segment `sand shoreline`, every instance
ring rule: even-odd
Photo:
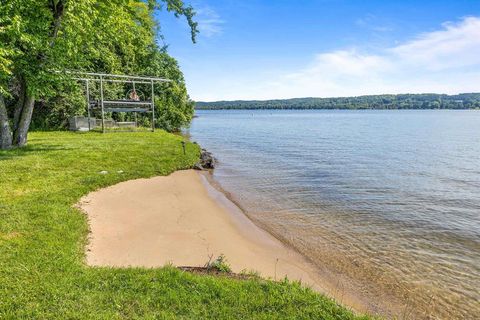
[[[237,205],[217,186],[213,186],[207,174],[192,170],[176,171],[172,175],[126,181],[91,193],[81,199],[79,206],[87,214],[91,232],[86,256],[87,264],[93,266],[136,267],[160,267],[170,263],[177,266],[204,266],[209,259],[215,258],[221,254],[225,255],[234,272],[255,270],[263,277],[278,280],[286,276],[292,280],[298,280],[315,290],[328,295],[356,311],[364,312],[369,310],[369,303],[348,292],[343,292],[328,279],[305,257],[251,221]]]

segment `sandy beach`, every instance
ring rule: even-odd
[[[204,266],[206,262],[224,254],[234,272],[253,271],[259,272],[262,277],[279,280],[287,277],[292,280],[298,280],[316,290],[334,297],[358,311],[363,311],[367,309],[364,303],[335,288],[319,276],[318,270],[303,256],[287,246],[249,220],[240,209],[227,199],[225,195],[211,186],[203,174],[193,170],[176,171],[171,175],[124,182],[89,194],[82,199],[79,205],[88,215],[91,232],[86,256],[88,265],[124,267],[136,266],[147,267],[160,267],[170,263],[176,266]]]

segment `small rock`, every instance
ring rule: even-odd
[[[117,171],[118,174],[122,174],[125,172],[122,170]]]
[[[193,167],[193,169],[202,171],[203,170],[205,169],[199,164],[201,163],[196,163]]]
[[[107,172],[109,171],[102,170],[104,171],[99,172],[99,173],[104,175],[109,173]]]

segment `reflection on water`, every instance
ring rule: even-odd
[[[480,184],[480,112],[474,111],[199,111],[190,130],[192,139],[213,152],[221,162],[213,175],[227,191],[231,192],[251,218],[307,255],[320,267],[329,268],[358,281],[357,290],[363,294],[379,298],[390,296],[402,302],[404,311],[397,316],[449,319],[473,319],[480,314]]]

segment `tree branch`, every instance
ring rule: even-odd
[[[54,47],[53,46],[58,35],[65,9],[65,5],[63,0],[55,1],[56,0],[51,0],[50,10],[52,11],[53,15],[53,20],[51,25],[52,33],[51,31],[51,36],[50,47]]]

